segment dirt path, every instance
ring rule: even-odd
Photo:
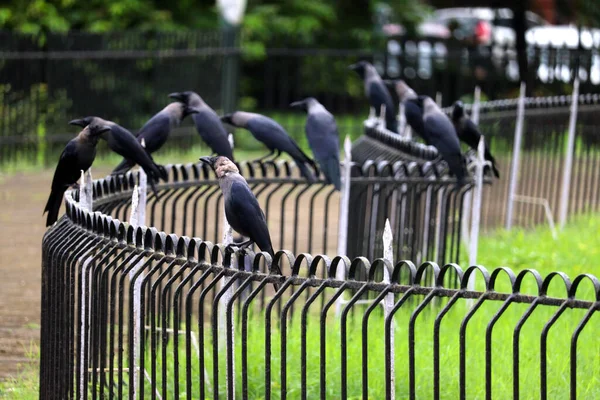
[[[41,253],[41,240],[45,231],[45,219],[42,214],[53,172],[49,170],[38,173],[22,173],[9,176],[0,176],[0,224],[1,230],[0,253],[0,380],[16,374],[24,363],[30,362],[27,354],[38,350],[40,313]]]

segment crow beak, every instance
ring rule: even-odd
[[[304,105],[304,101],[295,101],[297,102],[292,102],[290,105],[290,107],[295,108],[299,108],[303,106]]]
[[[230,124],[232,124],[232,114],[226,114],[222,116],[221,115],[220,120],[223,122]]]
[[[347,69],[354,70],[358,69],[358,65],[357,64],[353,64],[347,67],[349,68]]]
[[[208,165],[211,167],[213,167],[215,161],[215,157],[209,156],[204,156],[205,157],[201,157],[199,160]]]
[[[98,133],[103,133],[108,131],[112,128],[110,126],[106,125],[102,126],[102,127],[98,129]]]
[[[171,98],[181,101],[183,101],[183,94],[178,92],[176,92],[169,94],[168,97]]]
[[[69,125],[74,125],[82,127],[84,127],[88,125],[85,121],[84,119],[74,119],[69,122]]]

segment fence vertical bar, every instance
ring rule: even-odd
[[[346,255],[347,251],[348,220],[349,216],[349,206],[351,182],[350,183],[352,158],[351,151],[352,145],[349,136],[346,136],[344,143],[344,167],[341,191],[340,202],[337,254],[340,255]],[[339,316],[341,311],[341,307],[343,300],[343,296],[340,296],[336,302],[335,316]],[[345,268],[337,268],[336,273],[336,279],[341,280],[345,280]]]
[[[480,223],[482,199],[483,183],[483,171],[485,162],[484,155],[485,148],[484,137],[482,134],[477,149],[478,153],[476,167],[475,182],[475,186],[473,190],[473,202],[471,214],[471,224],[469,250],[469,265],[472,266],[477,264],[478,242]],[[467,286],[468,290],[474,290],[474,286],[475,274],[471,274],[469,278]]]
[[[568,132],[568,139],[563,170],[559,215],[559,226],[562,231],[564,227],[567,219],[571,179],[576,128],[578,106],[579,90],[579,78],[576,76],[574,80]]]
[[[505,226],[506,230],[510,230],[512,226],[512,220],[514,203],[514,199],[518,182],[518,175],[523,129],[525,97],[526,85],[524,81],[522,81],[520,87],[520,93],[518,102],[517,117],[515,132],[511,170],[507,203],[507,208]]]
[[[394,324],[393,315],[390,324],[390,348],[389,355],[390,361],[391,399],[395,399],[395,359],[394,355],[395,351],[395,324]],[[383,234],[383,252],[384,250],[383,258],[389,261],[390,265],[394,265],[393,250],[393,235],[389,220],[386,218],[385,226]],[[388,293],[385,297],[383,302],[384,318],[388,318],[394,306],[394,293]],[[390,284],[390,275],[388,269],[384,267],[383,278],[384,283]]]

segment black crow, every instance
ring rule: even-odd
[[[413,132],[424,139],[423,113],[421,108],[414,102],[407,101],[418,97],[415,91],[411,88],[402,80],[394,80],[392,81],[384,81],[388,87],[392,87],[398,96],[400,101],[404,106],[404,113],[407,123],[411,128]]]
[[[85,171],[90,168],[95,158],[96,152],[96,148],[100,135],[110,129],[108,125],[94,123],[86,127],[73,139],[68,142],[59,159],[54,175],[51,188],[51,192],[44,210],[44,213],[48,212],[46,226],[50,226],[58,219],[58,215],[64,192],[79,179],[82,170]]]
[[[212,167],[219,181],[219,185],[222,191],[224,200],[225,214],[229,225],[237,232],[250,239],[248,241],[236,244],[242,248],[252,245],[254,243],[263,251],[274,257],[274,253],[270,235],[265,216],[259,204],[257,199],[249,187],[245,179],[239,174],[239,170],[235,164],[225,156],[213,156],[209,157],[202,157],[200,160]],[[277,268],[272,272],[281,275],[281,271]]]
[[[163,109],[152,117],[135,135],[139,143],[144,142],[144,147],[150,155],[162,147],[166,142],[172,129],[178,127],[183,119],[188,115],[199,112],[199,110],[188,106],[180,102],[174,102],[169,104]],[[135,161],[126,158],[113,170],[113,174],[118,174],[125,173],[135,165]]]
[[[177,100],[198,111],[192,115],[197,131],[203,140],[211,149],[215,154],[225,156],[234,161],[233,152],[228,139],[228,134],[215,111],[207,104],[203,100],[198,94],[192,91],[186,91],[184,92],[172,93],[168,96]]]
[[[461,152],[459,140],[451,120],[444,114],[434,100],[427,96],[419,96],[415,99],[409,99],[408,102],[414,102],[423,110],[424,136],[426,141],[437,149],[441,157],[445,160],[448,165],[450,170],[457,178],[459,185],[464,184],[464,180],[467,174],[463,156]]]
[[[337,126],[333,115],[320,103],[313,96],[300,101],[294,102],[289,106],[307,111],[307,119],[305,128],[309,144],[318,163],[326,178],[327,182],[334,185],[337,190],[340,190],[341,184],[339,161],[339,136]]]
[[[288,153],[295,161],[302,175],[310,182],[314,182],[314,176],[310,171],[306,164],[316,168],[314,161],[309,158],[299,147],[296,143],[287,133],[282,126],[272,119],[262,115],[254,113],[239,111],[222,116],[221,120],[236,127],[248,129],[255,138],[267,146],[271,152],[265,158],[275,153],[279,156],[283,152]]]
[[[391,95],[379,74],[373,65],[365,61],[361,61],[348,67],[360,75],[364,82],[365,93],[371,106],[375,108],[376,115],[380,116],[381,105],[385,105],[385,116],[387,129],[393,132],[397,132],[396,108]]]
[[[156,193],[154,182],[158,182],[159,178],[167,180],[166,172],[163,168],[155,164],[151,156],[142,146],[131,132],[116,123],[93,116],[83,118],[70,121],[70,125],[86,126],[93,123],[98,124],[102,124],[111,128],[100,136],[106,140],[110,149],[120,155],[131,161],[132,165],[139,164],[148,176],[152,189]]]
[[[452,120],[459,139],[463,141],[473,149],[477,150],[481,135],[477,125],[468,117],[464,111],[464,106],[462,101],[458,101],[454,103],[452,115]],[[494,157],[492,156],[486,142],[485,145],[485,149],[484,158],[491,163],[493,172],[496,177],[499,178],[499,174]]]

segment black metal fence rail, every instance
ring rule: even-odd
[[[275,258],[151,228],[133,227],[101,212],[87,212],[79,206],[77,192],[68,191],[65,216],[44,236],[42,264],[42,326],[40,372],[40,399],[149,398],[345,398],[357,396],[380,398],[454,398],[539,396],[543,398],[595,398],[600,392],[597,381],[599,338],[597,312],[600,308],[600,281],[587,273],[571,279],[561,272],[543,277],[532,269],[516,274],[504,267],[491,272],[478,265],[462,270],[458,265],[427,262],[417,268],[412,262],[377,259],[317,256],[278,251]],[[127,197],[128,183],[107,180],[95,182],[94,192],[99,209]],[[449,274],[454,274],[460,283],[458,289],[449,288]],[[344,268],[349,279],[342,281],[335,278],[337,269]],[[179,186],[172,181],[161,188],[161,198],[166,198],[165,189]],[[468,281],[476,276],[476,290],[468,290]],[[276,264],[284,272],[281,277],[270,272]],[[390,283],[381,282],[383,271],[388,270]],[[271,283],[280,283],[280,289],[274,292]]]

